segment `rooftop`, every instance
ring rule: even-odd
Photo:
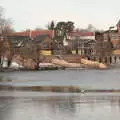
[[[33,38],[35,38],[40,35],[48,35],[50,37],[54,36],[53,35],[53,34],[52,30],[32,30],[34,31],[30,30],[26,30],[28,31],[20,32],[16,32],[11,34],[11,36],[25,36]]]
[[[78,31],[74,31],[73,33],[72,31],[72,36],[78,36],[79,38],[79,36],[83,37],[90,36],[94,36],[94,32],[84,32]]]

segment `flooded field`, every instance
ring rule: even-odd
[[[0,90],[0,120],[119,120],[120,118],[120,92],[87,92],[83,93],[59,92],[52,92],[50,91],[46,92],[38,91],[4,90]],[[120,90],[120,69],[110,69],[108,70],[71,70],[63,71],[65,70],[55,71],[49,71],[27,72],[12,72],[0,73],[0,86],[26,87],[37,86],[52,86],[50,87],[59,86],[75,86],[79,87],[83,89],[92,89],[90,90],[97,89],[103,90],[106,89],[106,90],[113,89]]]

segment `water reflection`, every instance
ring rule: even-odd
[[[56,96],[46,96],[26,97],[0,97],[0,120],[102,120],[119,120],[120,118],[120,96],[115,95],[104,96],[106,95],[88,95],[90,94],[84,95],[79,94],[77,95],[64,95],[66,94],[59,95],[59,94]]]

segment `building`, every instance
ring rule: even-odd
[[[44,55],[49,55],[53,54],[57,55],[69,54],[78,54],[84,56],[93,56],[94,54],[95,37],[93,32],[86,32],[74,31],[68,34],[65,41],[63,41],[64,45],[59,44],[59,42],[55,42],[54,35],[54,31],[52,30],[32,30],[34,31],[26,30],[28,31],[20,32],[16,32],[9,35],[8,36],[10,40],[13,45],[14,50],[14,54],[19,51],[19,47],[22,47],[24,41],[33,40],[34,40],[39,47],[40,49],[40,53]]]
[[[116,26],[117,27],[110,27],[109,30],[105,31],[100,33],[101,32],[96,32],[95,36],[96,42],[96,55],[102,57],[111,56],[113,50],[117,50],[117,52],[120,48],[120,21],[119,21]]]
[[[19,49],[23,46],[24,42],[29,40],[31,39],[27,36],[15,35],[10,34],[8,35],[7,36],[8,40],[10,41],[12,52],[13,55],[19,53]]]
[[[68,44],[71,44],[73,53],[76,54],[78,54],[85,57],[88,56],[93,56],[95,51],[94,52],[94,48],[96,41],[95,40],[95,36],[93,32],[86,32],[74,31],[73,33],[72,31],[72,36],[71,34],[72,38],[70,42],[72,42]]]
[[[52,30],[36,30],[30,31],[32,30],[26,30],[28,31],[21,32],[17,32],[7,35],[9,39],[11,42],[13,50],[14,55],[15,54],[19,52],[19,48],[23,46],[24,42],[26,43],[26,41],[29,42],[29,40],[36,41],[34,42],[38,45],[36,46],[39,46],[40,52],[42,54],[51,55],[52,44],[53,32]]]
[[[101,59],[108,56],[111,56],[112,50],[112,48],[113,46],[111,41],[109,35],[106,35],[106,32],[100,33],[101,32],[96,32],[95,35],[96,42],[95,49],[96,53],[95,51],[95,56],[99,58],[97,59],[101,58]]]

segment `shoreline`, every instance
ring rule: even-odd
[[[85,67],[75,67],[77,68],[73,67],[65,67],[67,68],[63,67],[44,67],[37,69],[31,69],[21,68],[23,69],[19,68],[17,69],[11,68],[0,68],[0,72],[10,72],[23,71],[45,71],[49,70],[47,71],[61,70],[89,70],[87,69],[92,70],[106,70],[114,68],[117,68],[112,66],[110,67],[109,67],[105,69],[99,68]]]
[[[51,92],[66,93],[95,93],[93,92],[98,93],[107,93],[105,92],[112,93],[120,93],[120,89],[84,89],[78,86],[28,86],[30,87],[24,86],[18,86],[4,85],[0,85],[0,91],[4,91],[2,90],[7,91],[7,90],[12,91],[28,91],[43,92]]]

